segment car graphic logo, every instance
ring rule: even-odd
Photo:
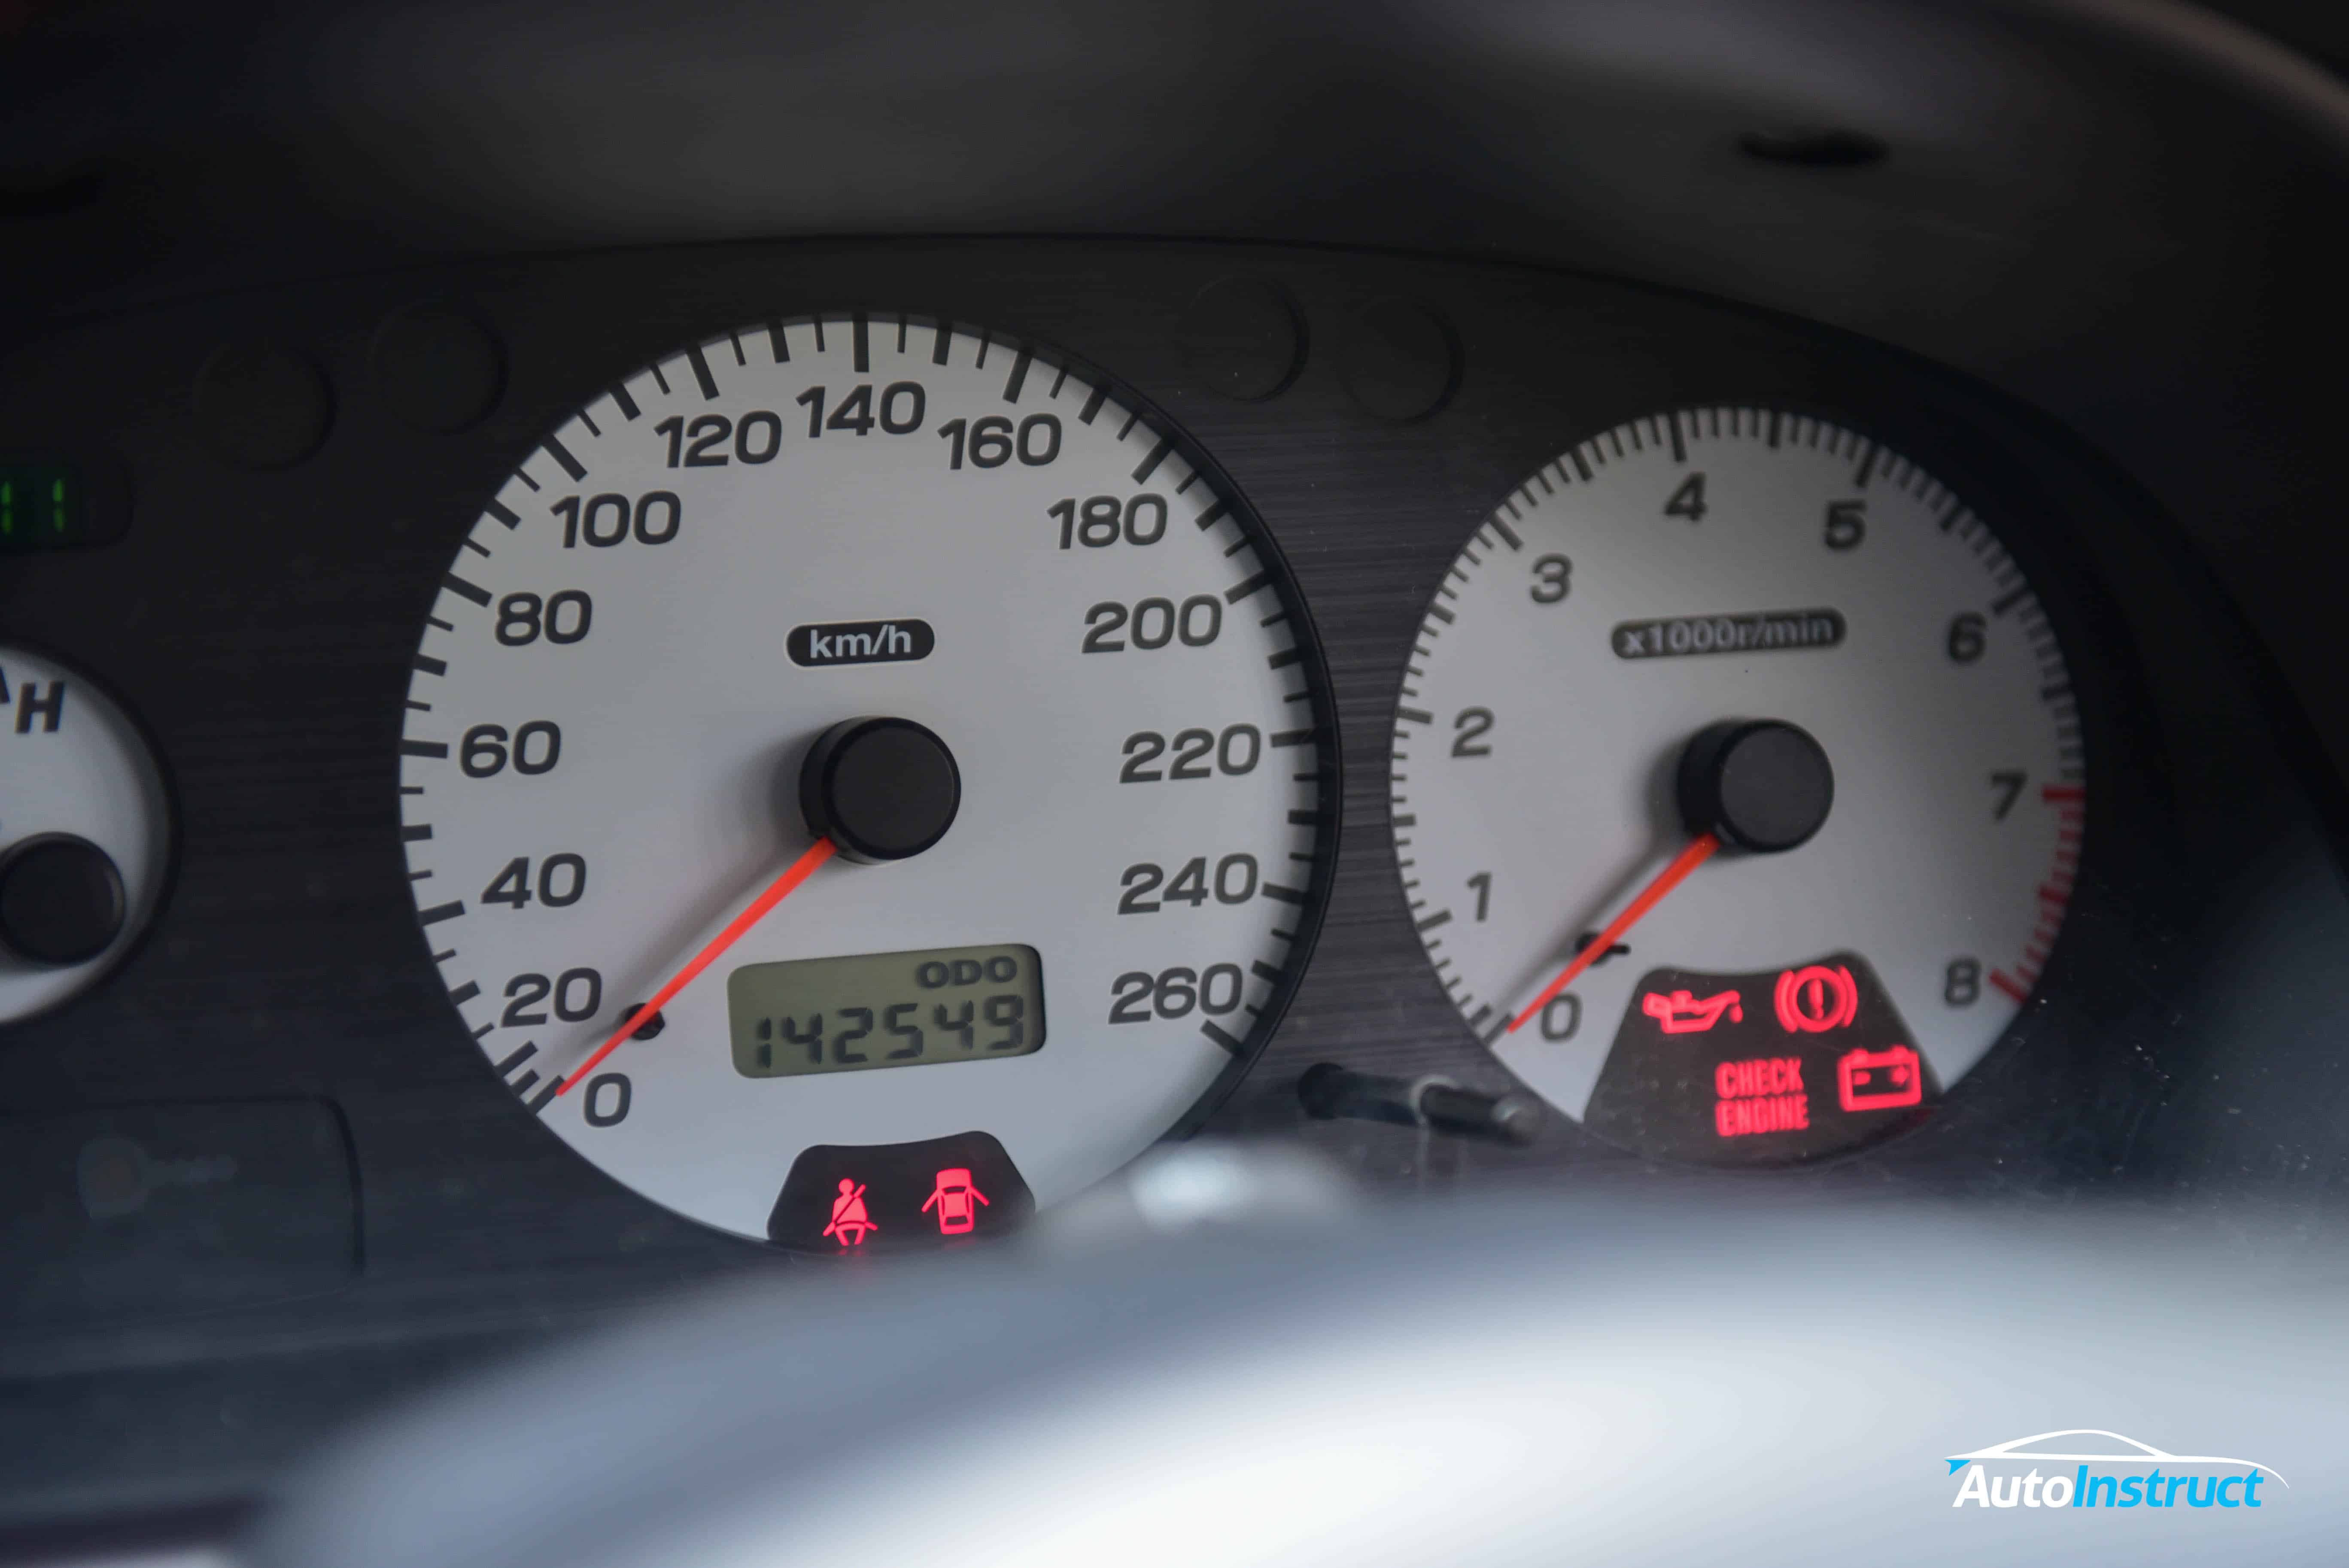
[[[1952,1475],[1969,1462],[2007,1460],[2023,1461],[2060,1460],[2095,1463],[2197,1464],[2242,1465],[2264,1472],[2289,1487],[2290,1483],[2271,1467],[2248,1460],[2220,1456],[2173,1454],[2116,1432],[2095,1429],[2074,1429],[2037,1434],[1963,1454],[1946,1456]],[[2115,1446],[2127,1445],[2121,1451],[2062,1451],[2035,1449],[2031,1445],[2064,1439],[2108,1439]]]

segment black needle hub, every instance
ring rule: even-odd
[[[1834,797],[1834,774],[1825,748],[1803,728],[1783,720],[1723,720],[1699,732],[1682,751],[1677,781],[1679,805],[1691,834],[1714,833],[1724,845],[1757,853],[1784,852],[1808,841],[1826,822]]]
[[[915,721],[893,717],[862,717],[843,721],[827,729],[812,747],[800,771],[800,804],[811,833],[830,839],[846,859],[871,863],[907,859],[939,843],[956,819],[960,800],[960,773],[951,750],[936,734]]]
[[[121,933],[127,913],[124,882],[113,861],[100,847],[77,836],[55,832],[26,839],[0,857],[0,946],[38,965],[60,966],[83,963],[105,952]]]

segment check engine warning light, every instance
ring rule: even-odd
[[[1718,1099],[1713,1110],[1715,1135],[1724,1138],[1806,1130],[1810,1126],[1808,1096],[1803,1081],[1801,1058],[1792,1056],[1720,1062],[1713,1071],[1713,1083]]]
[[[1880,1052],[1857,1048],[1842,1056],[1837,1062],[1838,1099],[1842,1109],[1850,1112],[1887,1109],[1920,1105],[1923,1092],[1921,1064],[1918,1053],[1907,1045],[1895,1045]]]
[[[936,1171],[934,1189],[921,1207],[926,1212],[935,1209],[939,1234],[955,1235],[971,1232],[977,1221],[977,1205],[986,1205],[989,1201],[972,1185],[971,1172],[968,1169],[951,1168]]]
[[[1689,990],[1682,989],[1666,994],[1651,992],[1641,997],[1641,1011],[1656,1020],[1661,1032],[1669,1035],[1710,1032],[1726,1014],[1734,1022],[1744,1021],[1742,999],[1734,989],[1699,999]]]

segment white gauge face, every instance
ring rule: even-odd
[[[1326,734],[1308,627],[1257,524],[1179,443],[1092,377],[1015,342],[877,315],[772,324],[719,337],[643,370],[564,423],[502,487],[452,563],[416,655],[400,772],[407,851],[425,937],[468,1028],[521,1102],[606,1172],[666,1206],[726,1230],[825,1252],[953,1238],[1016,1218],[1009,1181],[1048,1204],[1113,1171],[1177,1123],[1268,1032],[1311,936],[1323,879]],[[582,1073],[602,1045],[814,841],[800,807],[806,757],[827,729],[868,716],[918,725],[951,753],[960,804],[935,846],[884,864],[834,858],[752,925],[643,1030]],[[892,799],[902,780],[849,770],[843,789]]]
[[[1402,885],[1431,961],[1474,1032],[1555,1107],[1640,1152],[1728,1164],[1776,1164],[1845,1149],[1913,1122],[2005,1033],[2047,964],[2073,886],[2083,830],[2084,757],[2064,655],[2030,584],[1985,522],[1928,473],[1866,438],[1812,418],[1759,409],[1703,408],[1639,420],[1591,440],[1537,472],[1483,523],[1437,590],[1404,679],[1393,743],[1393,819]],[[1832,789],[1792,809],[1825,811],[1814,835],[1795,848],[1727,846],[1705,857],[1682,773],[1765,819],[1816,786],[1759,771],[1708,775],[1706,741],[1764,729],[1825,754]],[[1556,978],[1685,853],[1684,876],[1545,1002]]]
[[[125,713],[91,682],[51,659],[21,648],[0,646],[0,1025],[47,1010],[98,982],[131,944],[160,900],[169,861],[169,810],[162,779],[145,742]]]

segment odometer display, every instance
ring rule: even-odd
[[[1035,949],[1022,945],[994,945],[770,963],[739,966],[727,979],[733,1064],[744,1077],[759,1078],[1006,1058],[1039,1051],[1045,1042],[1045,1014],[1040,960]]]
[[[409,871],[430,954],[479,1047],[523,1104],[616,1178],[679,1212],[754,1238],[771,1235],[779,1191],[802,1149],[848,1150],[985,1134],[1045,1204],[1099,1179],[1163,1134],[1264,1042],[1307,953],[1323,894],[1333,767],[1319,657],[1281,564],[1244,502],[1161,418],[1042,348],[920,318],[849,315],[766,324],[714,338],[631,375],[562,423],[497,490],[450,564],[415,655],[399,774]],[[631,1017],[804,855],[811,872],[635,1034],[582,1071]],[[1052,984],[1051,1042],[1043,1043],[1043,973]],[[949,985],[926,989],[924,963],[944,964]],[[822,1062],[805,1038],[821,1013]]]

